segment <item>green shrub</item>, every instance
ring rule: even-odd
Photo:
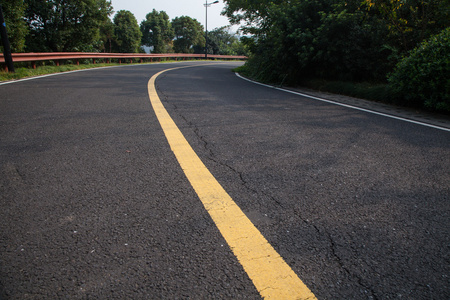
[[[419,107],[446,112],[450,112],[450,28],[447,28],[439,34],[422,43],[419,47],[411,51],[410,54],[398,63],[392,74],[389,75],[388,80],[397,102],[401,104]]]

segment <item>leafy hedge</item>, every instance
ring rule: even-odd
[[[409,55],[399,62],[393,72],[388,78],[390,86],[398,103],[418,107],[423,107],[434,110],[446,112],[450,112],[450,28],[446,28],[439,34],[432,37],[423,43],[417,48],[411,51]]]

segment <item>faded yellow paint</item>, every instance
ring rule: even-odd
[[[231,249],[263,298],[272,299],[317,299],[313,294],[263,236],[221,186],[196,154],[161,103],[155,88],[155,80],[161,73],[179,68],[173,68],[156,73],[148,82],[148,91],[151,103],[172,150],[185,174],[208,212]]]

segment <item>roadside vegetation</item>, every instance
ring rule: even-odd
[[[48,0],[44,1],[28,0],[1,0],[12,52],[86,52],[135,53],[144,51],[143,46],[153,53],[192,53],[201,54],[205,52],[205,34],[204,29],[200,22],[188,16],[177,17],[171,20],[166,12],[153,10],[147,14],[145,20],[137,20],[130,11],[122,10],[115,12],[110,0]],[[208,53],[213,54],[247,55],[247,49],[241,45],[240,36],[230,31],[230,27],[220,27],[210,31],[208,35]]]
[[[256,80],[277,85],[301,86],[396,104],[450,113],[450,0],[260,0],[256,1],[240,0],[224,0],[225,8],[223,14],[227,16],[232,24],[239,24],[241,36],[230,31],[230,27],[215,28],[208,33],[208,54],[245,55],[249,58],[240,72]],[[149,51],[153,53],[204,53],[206,40],[203,26],[196,19],[186,16],[171,19],[166,12],[153,10],[139,23],[131,12],[123,10],[114,13],[111,1],[105,0],[3,0],[2,4],[11,46],[13,52],[136,52]],[[19,64],[16,75],[0,74],[1,78],[31,76],[50,71],[21,69]],[[54,69],[81,68],[86,66],[62,66]]]
[[[88,69],[104,67],[121,66],[129,65],[129,63],[98,63],[94,64],[87,62],[78,64],[72,64],[70,61],[66,64],[62,64],[58,66],[52,64],[48,64],[42,63],[37,65],[36,69],[32,69],[31,67],[25,65],[20,67],[16,68],[14,73],[8,72],[4,70],[0,71],[0,81],[4,81],[22,79],[22,78],[38,76],[71,71]],[[159,63],[166,63],[175,62],[177,61],[169,58],[162,58],[160,62],[151,62],[152,64]],[[137,59],[135,63],[139,63]]]
[[[44,1],[28,0],[1,0],[2,6],[11,47],[12,53],[29,52],[88,52],[131,53],[147,52],[156,53],[190,53],[203,54],[205,50],[205,34],[203,26],[197,20],[187,16],[177,17],[171,20],[166,12],[153,10],[147,14],[145,19],[139,23],[130,11],[122,10],[115,12],[110,0],[48,0]],[[237,55],[247,55],[248,51],[237,34],[230,31],[230,27],[219,27],[208,32],[208,54]],[[2,81],[59,72],[114,65],[115,64],[88,64],[73,65],[69,61],[58,67],[51,62],[38,63],[37,69],[31,69],[28,63],[15,63],[16,73],[0,72],[0,77]],[[0,52],[4,51],[0,42]]]
[[[66,72],[70,71],[79,70],[102,67],[113,66],[120,65],[116,63],[110,63],[108,64],[82,64],[78,65],[74,64],[69,64],[57,66],[48,65],[46,66],[39,66],[35,69],[27,67],[23,67],[15,68],[15,72],[13,73],[5,71],[0,71],[0,81],[5,81],[25,78],[56,73]]]
[[[0,71],[0,81],[4,81],[36,76],[70,71],[90,68],[93,66],[87,65],[82,65],[76,66],[78,65],[69,64],[71,65],[53,66],[40,66],[35,69],[24,67],[15,68],[15,72],[13,73],[5,71]],[[101,67],[107,64],[96,64],[95,67]]]
[[[243,32],[249,35],[244,41],[251,52],[249,60],[239,71],[256,80],[277,85],[304,86],[380,101],[450,113],[450,53],[449,48],[450,4],[449,0],[424,1],[420,0],[329,0],[265,1],[223,0],[226,4],[225,13],[235,24],[241,23]]]

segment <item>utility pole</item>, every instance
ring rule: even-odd
[[[207,0],[206,0],[204,5],[206,10],[205,30],[205,59],[207,59],[208,47],[208,37],[207,20],[207,8],[213,4],[219,3],[219,1],[218,0],[211,3],[208,3]]]
[[[4,58],[9,72],[15,72],[11,52],[10,45],[7,34],[6,25],[4,18],[1,3],[0,5],[0,33],[4,51],[3,50],[4,56]]]

